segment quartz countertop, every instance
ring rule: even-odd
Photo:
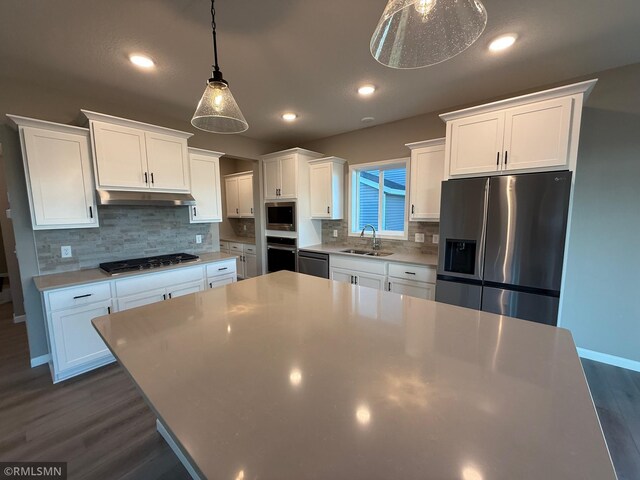
[[[199,254],[199,260],[195,262],[190,262],[157,268],[152,270],[141,270],[114,275],[110,275],[97,268],[42,275],[33,277],[36,288],[41,292],[52,289],[67,287],[75,285],[86,284],[103,281],[113,280],[136,275],[141,275],[198,265],[198,264],[213,263],[230,258],[235,258],[236,255],[218,252],[212,252]]]
[[[339,244],[324,244],[302,247],[299,250],[304,250],[323,253],[343,255],[357,258],[372,259],[382,261],[398,262],[402,263],[415,264],[429,266],[437,266],[438,260],[438,256],[434,255],[418,253],[411,253],[395,252],[387,256],[376,257],[347,253],[340,251],[347,249],[359,249],[372,250],[369,248],[355,247],[351,245]],[[387,249],[383,246],[380,251],[393,251],[393,249]]]
[[[225,235],[220,237],[220,241],[234,242],[239,243],[254,245],[256,242],[255,238],[251,237],[243,237],[231,235]]]
[[[94,326],[197,472],[205,479],[265,478],[270,479],[515,479],[612,480],[616,478],[573,340],[567,330],[315,277],[284,271],[94,319]]]

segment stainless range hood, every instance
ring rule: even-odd
[[[195,205],[195,199],[191,194],[179,193],[138,192],[114,191],[97,190],[99,205],[157,206],[163,207],[184,206],[191,206]]]

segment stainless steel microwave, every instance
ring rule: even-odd
[[[274,202],[265,204],[266,210],[266,229],[269,230],[296,231],[296,207],[295,202]]]

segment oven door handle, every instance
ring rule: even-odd
[[[281,247],[271,246],[267,246],[267,249],[280,250],[285,251],[289,251],[293,253],[296,253],[296,248]]]

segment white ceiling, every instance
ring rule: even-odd
[[[360,120],[371,115],[378,124],[478,101],[640,61],[640,0],[483,0],[488,13],[487,29],[470,49],[445,63],[423,69],[398,71],[379,65],[369,54],[369,40],[387,0],[216,0],[220,66],[250,126],[246,136],[289,145],[370,126]],[[212,55],[209,0],[1,0],[0,5],[0,75],[18,81],[28,81],[64,91],[89,91],[111,102],[135,102],[140,109],[189,121],[209,76]],[[496,35],[515,31],[520,37],[514,48],[499,55],[489,53],[486,46]],[[145,52],[154,58],[158,67],[150,73],[131,66],[126,56],[131,52]],[[366,81],[379,87],[374,97],[367,99],[357,98],[356,87]],[[289,109],[301,115],[297,122],[285,125],[279,115]]]

